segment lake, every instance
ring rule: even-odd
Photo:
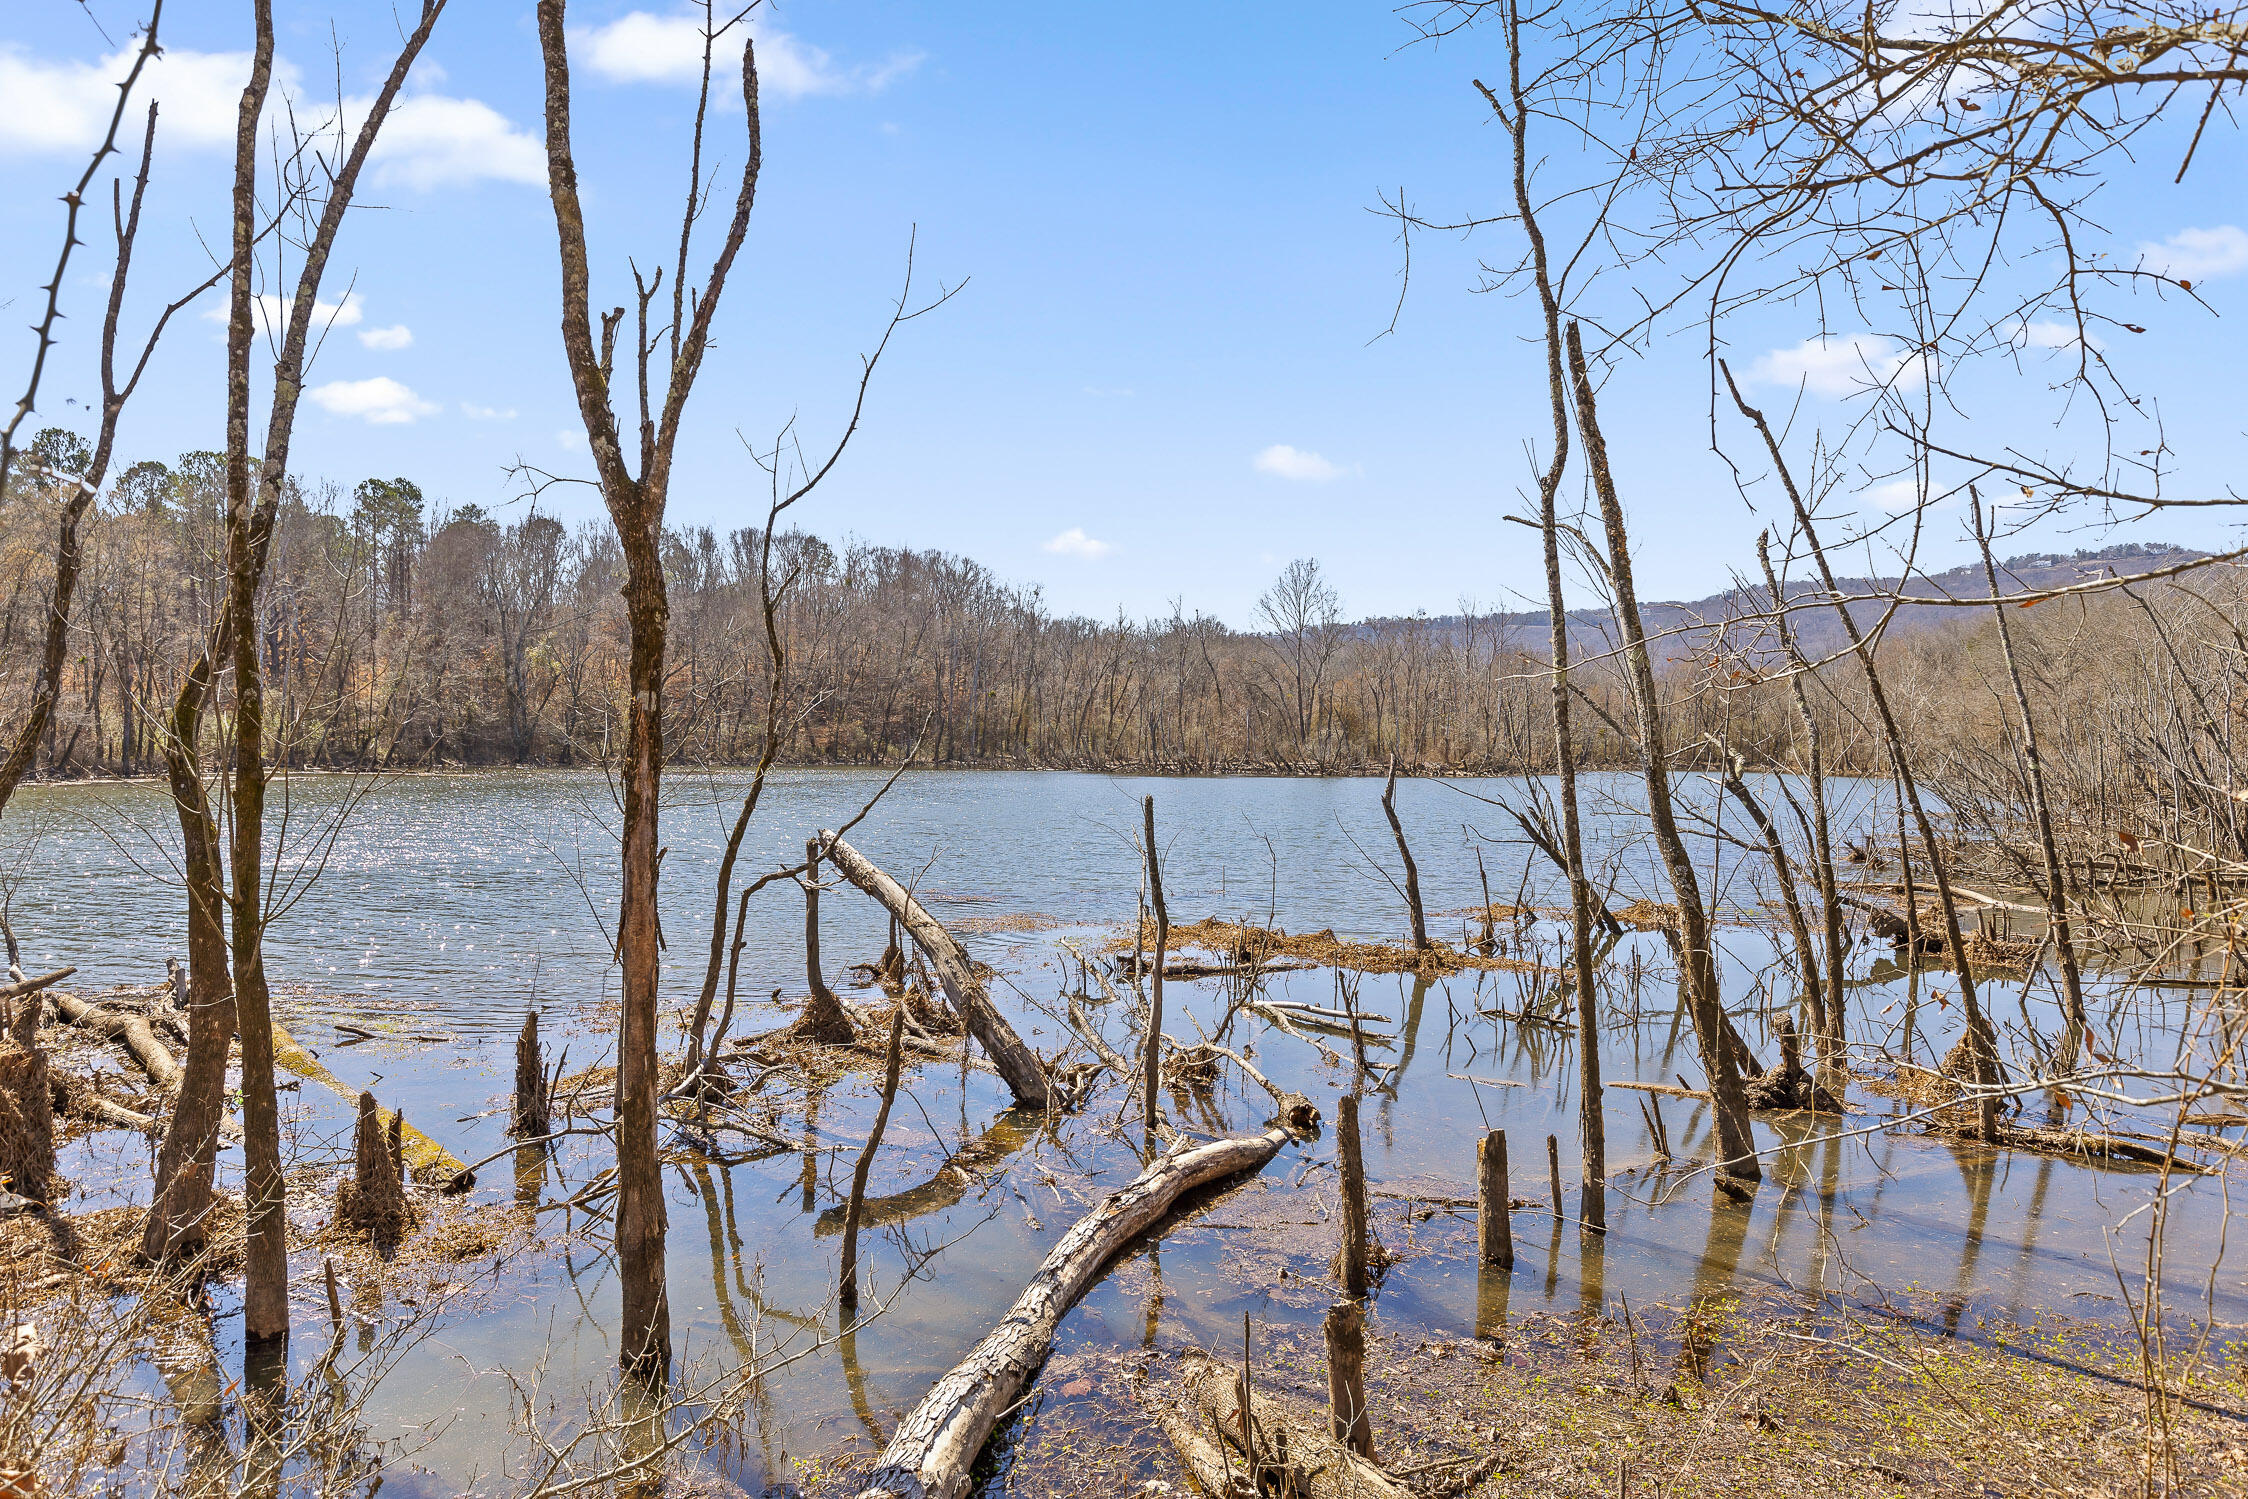
[[[1444,1337],[1503,1336],[1509,1320],[1765,1287],[1938,1298],[1964,1336],[1980,1315],[2114,1317],[2139,1293],[2152,1176],[1874,1128],[1900,1105],[1866,1096],[1850,1116],[1758,1121],[1770,1179],[1748,1204],[1713,1198],[1706,1177],[1659,1171],[1635,1093],[1608,1094],[1611,1234],[1585,1241],[1541,1210],[1515,1213],[1519,1258],[1511,1278],[1477,1273],[1471,1212],[1410,1216],[1402,1198],[1471,1194],[1474,1140],[1488,1127],[1509,1131],[1517,1197],[1544,1198],[1544,1137],[1555,1135],[1573,1212],[1577,1166],[1574,1034],[1510,1021],[1538,979],[1473,971],[1436,982],[1368,974],[1355,990],[1396,1064],[1365,1098],[1367,1168],[1399,1251],[1374,1303],[1376,1321]],[[597,771],[298,778],[274,790],[282,902],[266,947],[281,1019],[345,1081],[371,1088],[465,1161],[503,1150],[514,1035],[531,1005],[572,1069],[604,1060],[616,987],[606,933],[615,904],[614,794]],[[1033,1047],[1051,1056],[1069,1039],[1047,1010],[1081,982],[1078,959],[1130,926],[1139,899],[1138,798],[1153,793],[1173,922],[1213,916],[1394,943],[1407,929],[1377,780],[1169,779],[989,771],[905,775],[851,836],[998,971],[992,992]],[[909,1073],[868,1190],[907,1193],[964,1150],[974,1179],[907,1199],[862,1248],[883,1314],[768,1380],[713,1464],[752,1492],[842,1441],[877,1442],[999,1314],[1071,1221],[1139,1168],[1113,1085],[1083,1112],[1051,1123],[1017,1118],[990,1074],[938,1062]],[[869,1124],[878,1079],[861,1070],[783,1110],[809,1148],[728,1165],[670,1151],[670,1292],[681,1367],[715,1368],[753,1348],[834,1331],[835,1209]],[[377,1388],[366,1409],[373,1439],[395,1445],[385,1493],[503,1492],[516,1378],[543,1359],[544,1395],[567,1404],[610,1377],[617,1287],[599,1243],[584,1241],[463,1272],[476,1286]],[[1242,1323],[1317,1323],[1333,1190],[1331,1136],[1288,1149],[1251,1187],[1130,1253],[1063,1325],[1064,1352],[1239,1342]],[[153,784],[29,786],[0,828],[8,912],[30,972],[75,963],[74,992],[155,980],[184,943],[167,796]],[[1458,942],[1483,898],[1550,907],[1557,889],[1496,800],[1521,799],[1523,781],[1399,784],[1434,934]],[[745,777],[678,770],[667,781],[662,900],[667,1011],[692,1008],[708,947],[714,862]],[[1701,1082],[1663,939],[1632,932],[1603,969],[1602,1069],[1610,1080]],[[1718,893],[1728,1002],[1751,1046],[1774,1058],[1768,1020],[1794,993],[1761,862],[1702,836],[1708,887]],[[1958,1033],[1945,973],[1906,974],[1871,944],[1851,954],[1850,1036],[1869,1069],[1904,1044],[1927,1066]],[[805,838],[852,815],[884,779],[877,771],[776,772],[742,855],[749,874],[800,858]],[[2167,1255],[2200,1314],[2237,1322],[2248,1309],[2222,1250],[2220,1183],[2191,1186],[2171,1215]],[[1588,776],[1588,859],[1625,901],[1665,897],[1630,777]],[[2198,1014],[2192,994],[2094,978],[2094,1020],[2120,1056],[2165,1059]],[[753,901],[740,990],[745,997],[804,993],[801,895],[783,881]],[[1352,1070],[1252,1019],[1234,1032],[1277,1083],[1306,1092],[1329,1119]],[[852,1000],[844,969],[880,954],[887,924],[873,903],[840,885],[822,901],[827,977]],[[69,1154],[78,1210],[145,1193],[145,1150],[114,1133]],[[348,1141],[346,1103],[310,1085],[293,1097],[289,1140],[305,1159],[333,1159]],[[2009,1053],[2027,1028],[2056,1029],[2050,984],[2015,977],[1985,986]],[[1229,1071],[1197,1129],[1259,1127],[1269,1101]],[[1303,1243],[1261,1250],[1227,1220],[1252,1201],[1290,1206]],[[1166,1029],[1183,1038],[1224,1008],[1217,984],[1171,982]],[[1690,1099],[1660,1100],[1678,1155],[1706,1151],[1707,1111]],[[1335,973],[1274,974],[1272,994],[1335,1006]],[[1519,956],[1557,956],[1564,933],[1548,916],[1509,934]],[[560,1149],[551,1201],[601,1167],[599,1148]],[[315,1256],[298,1263],[299,1315],[324,1328],[327,1306]],[[1885,788],[1843,787],[1842,824],[1873,827]],[[476,1200],[508,1202],[516,1187],[504,1163],[483,1173]],[[787,1018],[767,1005],[736,1022],[740,1034]],[[1096,1010],[1123,1045],[1127,1006]],[[296,1340],[300,1363],[326,1345],[322,1331]]]

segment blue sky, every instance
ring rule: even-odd
[[[1165,613],[1172,598],[1247,625],[1255,597],[1291,556],[1318,556],[1354,613],[1448,612],[1464,596],[1504,605],[1541,590],[1532,534],[1507,524],[1547,417],[1529,306],[1473,292],[1475,256],[1505,243],[1416,242],[1412,296],[1388,337],[1400,266],[1393,228],[1371,209],[1399,190],[1435,218],[1491,211],[1503,186],[1503,142],[1468,80],[1500,66],[1487,38],[1419,48],[1387,5],[955,7],[799,0],[763,17],[766,167],[748,248],[726,296],[717,345],[691,410],[672,519],[730,528],[759,518],[761,482],[736,433],[762,443],[793,417],[810,447],[834,433],[918,230],[920,284],[969,282],[952,304],[900,335],[853,451],[801,519],[821,534],[964,552],[1076,613]],[[295,453],[306,478],[407,475],[447,502],[508,505],[512,461],[586,472],[558,341],[551,212],[543,191],[538,56],[529,0],[453,0],[328,282],[332,301],[353,294],[318,361]],[[0,363],[12,392],[31,347],[22,328],[55,250],[61,188],[82,164],[87,103],[135,19],[118,0],[17,0],[0,20]],[[626,299],[625,256],[661,259],[675,233],[692,90],[670,79],[671,6],[578,0],[577,133],[602,301]],[[1690,597],[1722,586],[1760,526],[1707,446],[1704,385],[1690,331],[1619,372],[1603,405],[1637,531],[1643,594]],[[248,6],[173,0],[158,79],[166,117],[134,300],[145,311],[208,267],[195,235],[223,240],[229,127]],[[2209,312],[2144,308],[2150,332],[2128,350],[2195,482],[2221,483],[2243,458],[2237,342]],[[2241,150],[2229,135],[2209,142],[2184,188],[2159,169],[2112,192],[2108,221],[2121,248],[2201,231],[2217,310],[2232,313],[2248,280]],[[192,318],[175,331],[125,421],[123,456],[168,456],[221,438],[223,355],[217,324]],[[396,42],[389,6],[280,1],[281,57],[310,99],[334,76],[333,22],[346,94],[369,92]],[[41,404],[46,419],[81,425],[108,251],[94,233],[65,288],[74,317]],[[2047,381],[2034,371],[1978,382],[1980,431],[2035,450],[2052,430]],[[1740,368],[1780,350],[1769,400],[1811,327],[1803,310],[1777,310],[1739,328]],[[2232,535],[2218,516],[2188,511],[2132,533],[2213,545]],[[560,489],[541,503],[573,522],[599,513],[590,491]],[[1954,515],[1937,517],[1936,563],[1965,560]],[[1805,419],[1837,422],[1849,407],[1813,385]],[[739,164],[738,113],[716,129],[722,159]],[[2046,531],[2021,545],[2082,546],[2107,537]]]

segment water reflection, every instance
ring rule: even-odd
[[[1417,1249],[1384,1277],[1379,1312],[1388,1328],[1505,1341],[1534,1315],[1596,1315],[1612,1302],[1693,1307],[1682,1374],[1706,1371],[1718,1307],[1757,1283],[1869,1296],[1934,1281],[1969,1336],[1981,1311],[2099,1310],[2119,1288],[2100,1230],[2145,1201],[2153,1178],[1902,1134],[1855,1137],[1896,1105],[1867,1096],[1864,1115],[1760,1119],[1757,1143],[1776,1151],[1766,1190],[1743,1202],[1708,1184],[1709,1109],[1694,1100],[1661,1099],[1675,1160],[1662,1163],[1631,1094],[1608,1100],[1611,1233],[1604,1239],[1523,1215],[1521,1279],[1475,1263],[1472,1221],[1439,1217],[1412,1226]],[[1138,1120],[1110,1093],[1085,1114],[1049,1122],[1015,1112],[987,1074],[934,1064],[909,1084],[934,1136],[884,1148],[864,1221],[907,1279],[878,1322],[848,1329],[833,1314],[834,1152],[862,1138],[873,1105],[862,1077],[766,1086],[802,1147],[766,1160],[679,1157],[669,1261],[683,1345],[737,1364],[784,1337],[830,1345],[756,1385],[737,1439],[768,1475],[848,1434],[879,1445],[885,1425],[988,1328],[1074,1217],[1138,1171]],[[533,970],[580,1062],[603,1051],[607,963],[579,890],[546,852],[582,837],[589,866],[608,854],[571,802],[584,777],[417,777],[379,792],[274,942],[283,1011],[309,1044],[327,1049],[332,1019],[381,1030],[427,1011],[466,1039],[454,1049],[381,1039],[327,1058],[349,1083],[374,1085],[464,1160],[503,1150],[509,1047]],[[1400,918],[1336,857],[1338,819],[1375,847],[1387,832],[1367,785],[1348,781],[1123,782],[1100,776],[909,776],[859,843],[892,867],[924,869],[921,891],[987,963],[1042,1001],[1077,980],[1059,936],[1095,952],[1105,934],[1088,924],[1130,914],[1138,861],[1115,835],[1151,788],[1189,831],[1167,849],[1166,883],[1179,918],[1222,913],[1355,937],[1392,937]],[[1561,1135],[1564,1173],[1576,1168],[1576,1046],[1595,1044],[1609,1080],[1673,1084],[1699,1075],[1662,938],[1634,932],[1611,939],[1597,1033],[1516,1020],[1551,1003],[1548,975],[1482,972],[1366,981],[1369,1008],[1397,1019],[1369,1085],[1341,1041],[1334,1061],[1248,1015],[1230,1041],[1332,1118],[1338,1091],[1363,1090],[1376,1104],[1365,1144],[1369,1178],[1436,1195],[1472,1196],[1474,1138],[1493,1127],[1524,1143]],[[1332,1202],[1333,1176],[1302,1173],[1333,1150],[1327,1140],[1288,1151],[1263,1178],[1279,1228],[1169,1233],[1069,1321],[1066,1336],[1122,1353],[1223,1336],[1245,1302],[1269,1319],[1318,1318],[1273,1289],[1272,1257],[1315,1280],[1333,1244],[1313,1205]],[[616,1291],[600,1223],[581,1205],[539,1219],[577,1236],[510,1269],[509,1294],[406,1359],[371,1396],[368,1422],[391,1430],[491,1396],[449,1383],[452,1358],[512,1367],[543,1346],[557,1387],[607,1388]],[[98,829],[63,827],[31,862],[14,921],[35,951],[104,979],[153,979],[173,941],[175,893],[138,878]],[[1860,951],[1845,987],[1856,1057],[1934,1059],[1957,1030],[1943,978]],[[1768,1055],[1786,956],[1763,931],[1723,929],[1726,992],[1748,1042]],[[476,1201],[528,1209],[582,1192],[607,1162],[597,1141],[515,1149],[514,1176],[479,1187]],[[863,794],[866,777],[795,773],[776,782],[754,860],[799,853],[804,831]],[[2102,1033],[2131,1054],[2172,1054],[2194,1004],[2158,993],[2125,998],[2093,976]],[[666,923],[689,958],[715,834],[685,807],[667,830]],[[803,984],[800,911],[782,901],[750,915],[742,992]],[[1174,1122],[1213,1133],[1262,1123],[1270,1101],[1227,1072],[1219,1086],[1171,1093]],[[462,1482],[491,1471],[501,1417],[438,1432],[421,1461]],[[1630,817],[1594,818],[1595,860],[1622,870],[1625,897],[1661,894]],[[1479,894],[1474,857],[1431,836],[1422,874],[1432,907],[1471,907]],[[880,952],[885,921],[866,901],[824,902],[825,939],[838,960]],[[2182,1210],[2172,1220],[2171,1263],[2202,1271],[2218,1256],[2223,1215]],[[1181,982],[1166,989],[1181,1039],[1218,1024],[1226,999],[1215,985]],[[1430,829],[1457,824],[1449,791],[1417,782],[1399,789],[1401,812]],[[207,1365],[163,1370],[182,1417],[217,1407]],[[1332,974],[1272,974],[1272,996],[1332,1007]],[[117,1171],[74,1145],[69,1174],[129,1194],[145,1170]],[[2023,1033],[2057,1034],[2053,996],[2033,982],[2016,997]],[[1551,920],[1529,919],[1507,936],[1510,952],[1545,963],[1557,949]],[[385,1297],[372,1274],[351,1287],[362,1351],[370,1347]],[[2248,1306],[2229,1274],[2210,1281],[2210,1307],[2224,1319],[2248,1321]],[[1017,1007],[1026,1038],[1049,1056],[1063,1044],[1051,1018]],[[82,790],[39,788],[53,806],[107,816]],[[1711,880],[1755,912],[1754,870]],[[195,1462],[231,1466],[223,1424],[189,1425],[217,1434]],[[1489,878],[1504,889],[1525,872],[1494,845]],[[700,969],[669,972],[667,998],[692,993]],[[307,1138],[342,1124],[314,1097]],[[1273,837],[1282,881],[1270,891],[1264,836]],[[1523,1182],[1543,1175],[1533,1147],[1516,1166]],[[557,971],[584,975],[577,991],[552,992]],[[1455,1072],[1516,1084],[1480,1089]]]

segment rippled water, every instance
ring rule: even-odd
[[[614,983],[605,930],[614,903],[613,794],[598,773],[415,775],[374,784],[295,778],[281,862],[291,899],[268,939],[283,1020],[349,1084],[369,1086],[466,1161],[503,1149],[511,1037],[533,1002],[574,1067],[601,1059]],[[1749,1205],[1713,1201],[1706,1179],[1658,1174],[1634,1094],[1608,1097],[1611,1235],[1588,1245],[1540,1211],[1516,1213],[1519,1259],[1511,1278],[1477,1272],[1470,1224],[1455,1216],[1386,1220],[1410,1251],[1382,1282],[1377,1316],[1446,1335],[1496,1331],[1522,1312],[1670,1302],[1739,1284],[1938,1294],[1960,1313],[2115,1315],[2139,1284],[2150,1176],[1870,1129],[1890,1104],[1842,1121],[1759,1122],[1773,1175]],[[1154,792],[1174,921],[1217,915],[1397,941],[1403,904],[1373,865],[1394,862],[1375,782],[1352,779],[1143,780],[1054,773],[921,773],[903,778],[851,841],[906,881],[1008,980],[995,991],[1035,1048],[1059,1050],[1062,1028],[1009,990],[1048,1002],[1078,979],[1062,942],[1095,945],[1136,908],[1138,797]],[[1051,1125],[1010,1115],[996,1078],[938,1063],[909,1076],[869,1190],[896,1199],[867,1251],[882,1295],[935,1246],[943,1247],[870,1328],[769,1381],[722,1466],[749,1488],[788,1477],[791,1459],[881,1437],[1002,1310],[1082,1206],[1138,1170],[1110,1097]],[[1520,1009],[1526,978],[1472,973],[1433,983],[1369,975],[1357,1002],[1383,1018],[1397,1072],[1365,1101],[1368,1173],[1385,1191],[1467,1193],[1475,1138],[1487,1126],[1510,1132],[1518,1197],[1544,1197],[1544,1136],[1554,1134],[1575,1203],[1575,1069],[1572,1038],[1483,1013]],[[834,1215],[871,1114],[871,1080],[859,1076],[819,1098],[811,1151],[725,1167],[680,1156],[669,1169],[673,1320],[684,1363],[833,1329]],[[414,1351],[368,1405],[374,1436],[412,1449],[384,1492],[450,1494],[472,1481],[494,1488],[511,1392],[499,1373],[546,1358],[548,1392],[599,1384],[612,1360],[615,1277],[596,1246],[507,1264],[492,1290]],[[76,988],[153,980],[183,940],[164,795],[153,786],[27,788],[0,831],[11,918],[31,968],[77,964]],[[1238,1337],[1243,1312],[1274,1321],[1316,1318],[1326,1299],[1273,1277],[1223,1207],[1133,1252],[1064,1326],[1070,1350]],[[666,1005],[691,1006],[707,952],[711,869],[741,779],[679,774],[671,779],[665,825]],[[1632,935],[1610,956],[1601,1060],[1610,1079],[1700,1082],[1661,941]],[[1400,785],[1434,928],[1455,938],[1481,891],[1472,832],[1516,833],[1489,797],[1520,795],[1521,782]],[[1923,1064],[1956,1033],[1941,973],[1908,978],[1864,948],[1853,956],[1852,1036],[1870,1051],[1899,1048],[1908,1013]],[[743,857],[751,871],[797,858],[809,833],[849,816],[882,779],[868,772],[791,771],[776,776]],[[2220,1253],[2220,1186],[2188,1189],[2170,1225],[2170,1264],[2192,1268],[2197,1311],[2243,1321],[2242,1278]],[[1626,899],[1662,895],[1625,779],[1592,778],[1591,855]],[[802,993],[801,903],[792,886],[774,885],[753,906],[742,994]],[[1723,931],[1728,995],[1752,1044],[1771,1055],[1766,1011],[1793,991],[1769,932],[1736,924]],[[2188,991],[2116,992],[2101,984],[2094,1017],[2123,1054],[2163,1055],[2194,1011]],[[1326,1252],[1329,1140],[1286,1151],[1256,1189],[1302,1201],[1295,1274],[1316,1277]],[[1349,1074],[1299,1041],[1252,1023],[1245,1035],[1265,1071],[1332,1111]],[[879,911],[845,888],[823,902],[829,976],[880,950]],[[1481,845],[1493,900],[1552,899],[1551,881],[1514,841]],[[83,1207],[135,1193],[146,1169],[135,1146],[124,1160],[73,1156]],[[1761,917],[1762,869],[1710,844],[1712,884],[1734,916]],[[1989,993],[2000,1022],[2054,1029],[2048,986],[2012,980]],[[348,1122],[342,1101],[307,1085],[295,1138],[316,1155]],[[1706,1149],[1704,1110],[1688,1100],[1661,1101],[1679,1156]],[[1228,1088],[1200,1127],[1259,1123],[1266,1099]],[[1273,993],[1333,1005],[1332,973],[1276,975]],[[915,1190],[964,1149],[984,1180],[964,1191]],[[1171,983],[1172,1005],[1208,1022],[1223,1005],[1207,986]],[[558,1169],[578,1181],[601,1164],[594,1150],[563,1150]],[[337,1022],[440,1040],[350,1041]],[[298,1294],[307,1319],[325,1318],[312,1263]],[[478,1199],[509,1198],[505,1163],[485,1173]]]

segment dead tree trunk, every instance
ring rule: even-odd
[[[1345,1300],[1331,1306],[1322,1323],[1329,1363],[1329,1434],[1359,1456],[1373,1461],[1375,1455],[1364,1381],[1364,1312],[1360,1302]]]
[[[1362,1301],[1369,1291],[1371,1270],[1385,1259],[1371,1227],[1359,1122],[1358,1096],[1345,1093],[1338,1098],[1335,1142],[1341,1198],[1341,1238],[1335,1268],[1346,1297]]]
[[[657,910],[660,794],[668,607],[662,548],[669,480],[685,406],[699,374],[727,279],[746,234],[761,164],[761,130],[753,46],[744,35],[741,76],[747,138],[742,175],[722,245],[692,303],[687,302],[688,244],[705,201],[698,185],[683,218],[679,263],[671,269],[673,294],[664,374],[651,377],[665,331],[649,332],[649,308],[661,286],[637,281],[639,317],[628,360],[639,398],[637,470],[629,466],[613,401],[616,339],[626,309],[605,313],[595,334],[585,219],[572,147],[571,87],[565,0],[539,0],[536,11],[544,78],[548,178],[559,252],[562,343],[602,496],[625,559],[629,707],[623,782],[618,956],[622,982],[616,1091],[618,1198],[615,1233],[620,1275],[620,1361],[630,1372],[659,1377],[668,1372],[671,1342],[664,1258],[666,1217],[657,1138],[660,1079],[657,1045],[660,936]],[[700,103],[708,105],[711,49],[706,42]]]
[[[0,1171],[7,1189],[33,1201],[46,1202],[52,1187],[54,1174],[53,1101],[48,1058],[37,1042],[38,1025],[45,1001],[33,991],[9,1000],[5,1036],[0,1038]]]
[[[1042,1065],[991,1002],[967,954],[955,938],[897,882],[835,834],[822,832],[819,839],[829,859],[843,876],[894,915],[927,958],[952,1005],[1006,1081],[1018,1106],[1044,1110],[1054,1106],[1054,1096]]]
[[[1057,1322],[1093,1285],[1111,1258],[1154,1226],[1187,1191],[1262,1168],[1292,1136],[1277,1125],[1256,1136],[1223,1139],[1159,1156],[1129,1185],[1108,1197],[1064,1236],[993,1331],[933,1387],[895,1433],[856,1499],[959,1499],[967,1492],[972,1468],[997,1419],[1015,1404],[1022,1387],[1048,1356]]]
[[[1512,1269],[1514,1256],[1511,1228],[1506,1134],[1503,1130],[1491,1130],[1478,1142],[1477,1159],[1478,1202],[1478,1257],[1480,1263],[1506,1269]]]
[[[1739,1069],[1727,1043],[1728,1028],[1699,879],[1675,818],[1662,711],[1650,651],[1637,601],[1625,519],[1610,469],[1578,326],[1571,322],[1566,332],[1579,432],[1603,518],[1616,617],[1625,639],[1622,661],[1638,719],[1642,773],[1648,791],[1650,820],[1678,907],[1682,975],[1701,1059],[1713,1096],[1718,1164],[1730,1174],[1752,1180],[1761,1178]],[[1589,1032],[1579,1052],[1593,1050]]]
[[[821,960],[819,890],[820,842],[815,838],[806,842],[805,903],[805,941],[808,993],[805,1009],[796,1026],[798,1033],[821,1044],[842,1045],[854,1042],[857,1033],[846,1010],[825,981]]]
[[[1150,996],[1151,1010],[1143,1062],[1143,1124],[1152,1150],[1160,1121],[1159,1092],[1163,1013],[1163,975],[1169,932],[1167,906],[1163,892],[1155,826],[1154,799],[1151,793],[1144,798],[1144,848],[1148,881],[1156,917],[1155,957],[1150,973]]]
[[[396,1126],[386,1132],[371,1092],[360,1093],[354,1137],[354,1172],[338,1186],[335,1202],[336,1220],[382,1248],[394,1246],[411,1226],[412,1212],[405,1196],[399,1158],[392,1141]]]
[[[538,1013],[530,1010],[516,1042],[514,1100],[509,1134],[522,1139],[535,1139],[552,1133],[548,1079],[538,1032]]]
[[[1840,623],[1860,665],[1899,785],[1900,798],[1908,803],[1926,855],[1944,921],[1946,941],[1966,1019],[1964,1036],[1974,1082],[1982,1086],[1977,1098],[1980,1135],[1985,1141],[1996,1142],[1999,1100],[1989,1086],[1999,1080],[1995,1035],[1978,999],[1942,849],[1907,758],[1902,734],[1875,662],[1872,642],[1860,630],[1819,541],[1811,512],[1793,478],[1776,437],[1762,413],[1745,402],[1724,361],[1718,361],[1738,409],[1759,430],[1790,502],[1796,526],[1803,536]],[[1906,913],[1908,921],[1918,923],[1907,869]]]
[[[1570,413],[1560,309],[1537,207],[1530,189],[1532,154],[1529,131],[1532,116],[1522,79],[1521,16],[1508,11],[1508,92],[1506,101],[1476,82],[1510,138],[1511,187],[1528,244],[1543,329],[1552,449],[1546,467],[1538,474],[1539,518],[1549,617],[1548,695],[1553,726],[1555,766],[1562,823],[1561,852],[1570,889],[1571,963],[1579,1029],[1580,1140],[1585,1169],[1582,1199],[1583,1223],[1595,1232],[1605,1233],[1605,1132],[1599,1051],[1592,932],[1595,905],[1585,869],[1572,727],[1568,615],[1564,596],[1557,494],[1565,476],[1570,445]]]
[[[1416,953],[1426,953],[1430,948],[1416,864],[1395,808],[1395,760],[1393,755],[1381,800],[1382,807],[1401,858],[1404,875],[1404,891],[1408,906],[1412,941]]]
[[[1998,601],[2000,592],[1988,534],[1983,522],[1978,493],[1973,495],[1975,530],[2017,714],[2024,779],[2038,835],[2045,879],[2048,917],[2061,973],[2066,1031],[2053,1060],[2061,1072],[2072,1071],[2088,1024],[2068,907],[2067,890],[2055,836],[2036,727],[2016,653],[2005,605]]]

